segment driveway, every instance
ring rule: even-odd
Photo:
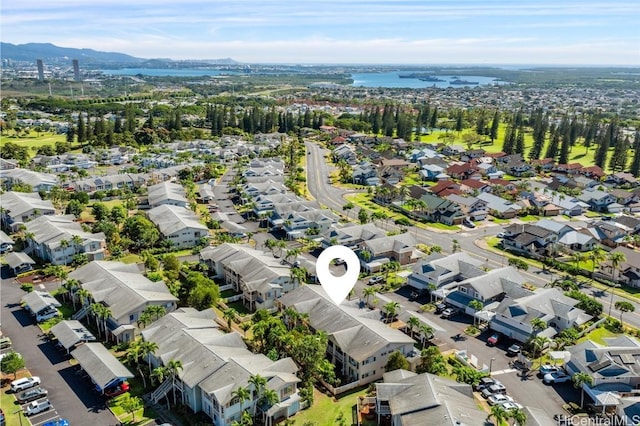
[[[30,315],[20,307],[20,300],[24,293],[14,279],[3,279],[0,285],[2,305],[1,307],[2,327],[3,334],[10,337],[15,351],[21,353],[31,374],[40,377],[44,388],[48,390],[48,396],[55,409],[33,419],[33,424],[37,425],[58,415],[69,420],[71,425],[89,425],[103,426],[119,425],[118,421],[106,407],[105,400],[94,391],[89,381],[76,374],[80,367],[69,365],[69,358],[62,352],[56,349],[52,343],[42,339],[40,329]],[[53,283],[46,286],[36,286],[36,290],[50,291],[55,289],[57,284]]]

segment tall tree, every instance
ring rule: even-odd
[[[497,138],[499,129],[500,121],[500,114],[499,110],[496,109],[493,116],[491,127],[489,133],[489,137],[493,145],[493,141]]]
[[[584,405],[584,385],[591,386],[593,383],[593,377],[587,373],[583,372],[576,372],[572,377],[573,384],[576,389],[581,388],[581,402],[580,406],[583,407]]]
[[[629,172],[635,177],[640,177],[640,131],[636,131],[634,138],[633,149],[634,149],[634,153]]]

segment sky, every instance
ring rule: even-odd
[[[200,59],[232,58],[244,63],[409,64],[538,64],[579,65],[640,65],[640,3],[636,0],[493,0],[184,0],[4,0],[0,10],[1,40],[9,43],[48,42],[61,46],[119,52],[143,58]]]

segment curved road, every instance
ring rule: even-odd
[[[444,252],[450,251],[454,238],[458,241],[462,250],[468,254],[479,259],[489,267],[495,268],[507,265],[507,260],[504,256],[479,246],[476,242],[481,238],[496,235],[502,228],[498,225],[490,223],[474,229],[463,229],[459,231],[429,230],[413,226],[407,227],[408,231],[413,234],[420,243],[441,246]],[[307,153],[307,183],[309,191],[316,200],[323,205],[338,212],[342,212],[342,207],[346,202],[344,198],[349,192],[335,187],[328,182],[330,167],[324,157],[329,151],[311,142],[305,142]],[[534,285],[541,287],[558,277],[531,266],[528,271],[519,271]],[[586,294],[596,297],[603,305],[604,314],[608,313],[611,299],[610,294],[591,287],[583,287],[582,291]],[[636,311],[624,314],[623,318],[625,323],[640,329],[640,306],[635,302],[631,301],[636,307]],[[389,230],[400,230],[401,227],[391,223],[387,223],[382,227]],[[619,300],[629,300],[614,295],[612,304]],[[619,312],[614,307],[610,310],[614,317],[618,316]]]

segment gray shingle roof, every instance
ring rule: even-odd
[[[49,292],[39,291],[33,291],[22,297],[21,302],[26,304],[32,312],[37,313],[46,308],[50,306],[56,307],[60,307],[61,305]]]
[[[134,376],[109,350],[100,343],[87,343],[78,347],[71,352],[72,356],[78,361],[82,368],[102,390],[103,388],[117,379],[133,378]]]
[[[67,350],[78,343],[92,341],[96,340],[95,336],[79,321],[75,320],[65,320],[67,321],[62,321],[52,327],[50,331],[62,346]]]
[[[201,230],[208,234],[208,229],[204,224],[200,223],[198,217],[190,210],[186,208],[172,205],[161,205],[148,211],[148,217],[159,229],[162,235],[167,236],[174,234],[183,230],[190,229]]]
[[[22,221],[21,219],[22,215],[32,210],[39,210],[41,214],[55,214],[55,208],[50,200],[42,200],[38,193],[29,193],[7,192],[1,195],[2,201],[2,206],[10,217],[15,221]]]
[[[170,182],[162,182],[148,187],[148,196],[149,206],[154,207],[160,205],[169,201],[173,201],[185,205],[189,202],[186,198],[184,188],[178,184]]]
[[[136,264],[125,264],[120,262],[100,261],[94,261],[70,273],[69,277],[78,280],[84,288],[90,292],[95,301],[105,303],[111,310],[113,318],[119,323],[126,317],[124,322],[128,323],[128,317],[130,313],[138,310],[147,304],[161,304],[179,301],[176,297],[171,294],[163,281],[153,282],[141,274]]]

